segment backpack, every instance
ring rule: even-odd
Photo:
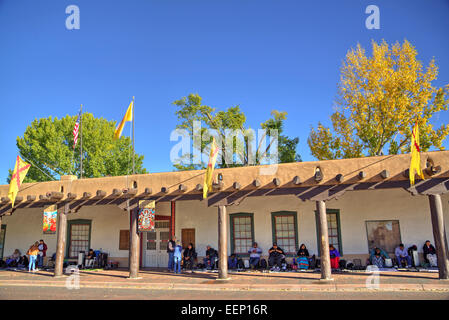
[[[263,269],[267,269],[267,263],[265,259],[261,258],[259,264],[260,262],[260,267]]]

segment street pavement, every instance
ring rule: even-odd
[[[437,273],[423,272],[380,272],[378,279],[378,287],[372,274],[359,272],[333,273],[333,281],[321,281],[319,272],[309,272],[263,273],[257,272],[231,273],[228,281],[216,281],[217,273],[201,272],[176,275],[155,269],[140,270],[139,279],[129,279],[127,270],[81,270],[78,274],[67,275],[56,279],[50,271],[39,271],[35,273],[24,271],[12,271],[0,270],[0,299],[108,299],[130,299],[134,300],[147,299],[191,299],[195,300],[212,299],[238,299],[242,300],[259,299],[370,299],[378,300],[385,299],[449,299],[449,281],[439,280]]]

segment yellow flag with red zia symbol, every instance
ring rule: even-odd
[[[134,99],[130,104],[124,117],[117,127],[114,133],[114,140],[115,140],[119,139],[122,133],[125,123],[133,120],[133,109]]]
[[[11,178],[9,189],[8,196],[12,203],[12,208],[14,208],[14,203],[17,195],[19,191],[21,185],[31,165],[25,162],[18,156],[17,157],[15,167],[12,175]]]
[[[203,199],[207,199],[208,190],[212,190],[212,186],[213,172],[216,162],[218,154],[219,149],[215,141],[215,138],[213,138],[210,153],[208,165],[206,169],[205,177],[204,181],[203,190]]]
[[[423,173],[421,169],[420,153],[419,130],[417,122],[416,122],[412,131],[411,144],[411,159],[409,173],[409,177],[411,186],[415,185],[415,172],[421,179],[425,179]]]

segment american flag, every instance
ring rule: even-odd
[[[74,141],[73,148],[74,150],[75,148],[77,143],[79,132],[80,120],[81,112],[78,116],[75,126],[73,130]]]

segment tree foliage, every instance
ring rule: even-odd
[[[180,129],[186,129],[192,138],[195,134],[194,121],[199,121],[201,124],[200,138],[196,142],[194,138],[192,146],[201,152],[207,152],[207,146],[210,142],[210,138],[209,129],[216,130],[217,134],[221,137],[222,145],[219,146],[221,157],[221,161],[217,161],[217,167],[230,167],[245,166],[250,164],[251,147],[256,139],[249,129],[246,125],[246,115],[241,111],[240,106],[233,106],[223,110],[217,111],[213,108],[202,104],[202,98],[197,94],[191,94],[173,103],[177,108],[175,113],[180,123],[176,127]],[[278,162],[288,162],[301,161],[301,157],[297,154],[296,149],[299,142],[298,138],[291,139],[286,136],[282,135],[284,122],[287,116],[286,112],[272,111],[272,118],[261,124],[262,129],[277,129],[279,134],[278,151]],[[205,163],[197,164],[192,153],[183,155],[182,164],[174,164],[175,168],[179,170],[184,170],[201,169],[205,167]],[[259,145],[255,151],[255,164],[260,164],[262,159],[268,158],[275,153],[270,152],[272,145],[271,143],[262,150]],[[234,130],[242,134],[239,138],[235,136],[229,135],[229,130]],[[226,163],[225,158],[232,159],[232,163]],[[232,150],[227,150],[226,145],[232,145]],[[258,141],[267,137],[257,137]]]
[[[427,151],[432,147],[443,150],[442,143],[449,133],[449,124],[443,124],[436,129],[432,123],[433,116],[439,112],[448,110],[449,85],[440,88],[432,85],[433,81],[437,79],[438,68],[433,58],[425,69],[417,57],[417,51],[406,39],[402,45],[397,42],[390,47],[384,40],[379,44],[372,40],[372,56],[368,57],[359,43],[356,48],[349,51],[342,66],[335,111],[331,116],[332,130],[319,123],[316,129],[312,128],[308,139],[308,143],[312,153],[319,160],[404,153],[409,151],[413,123],[418,122],[420,133],[420,139],[423,151]]]
[[[27,175],[25,182],[36,182],[52,180],[48,176],[65,175],[80,175],[80,137],[74,152],[73,148],[73,130],[78,116],[67,116],[61,119],[56,118],[50,117],[33,121],[26,129],[23,136],[17,138],[17,146],[21,155],[33,163]],[[83,143],[83,177],[88,178],[110,176],[125,175],[132,172],[132,143],[130,138],[123,136],[114,142],[113,138],[116,122],[107,120],[103,118],[96,118],[90,113],[84,113],[82,117]],[[135,154],[136,173],[147,173],[143,166],[143,156]]]

